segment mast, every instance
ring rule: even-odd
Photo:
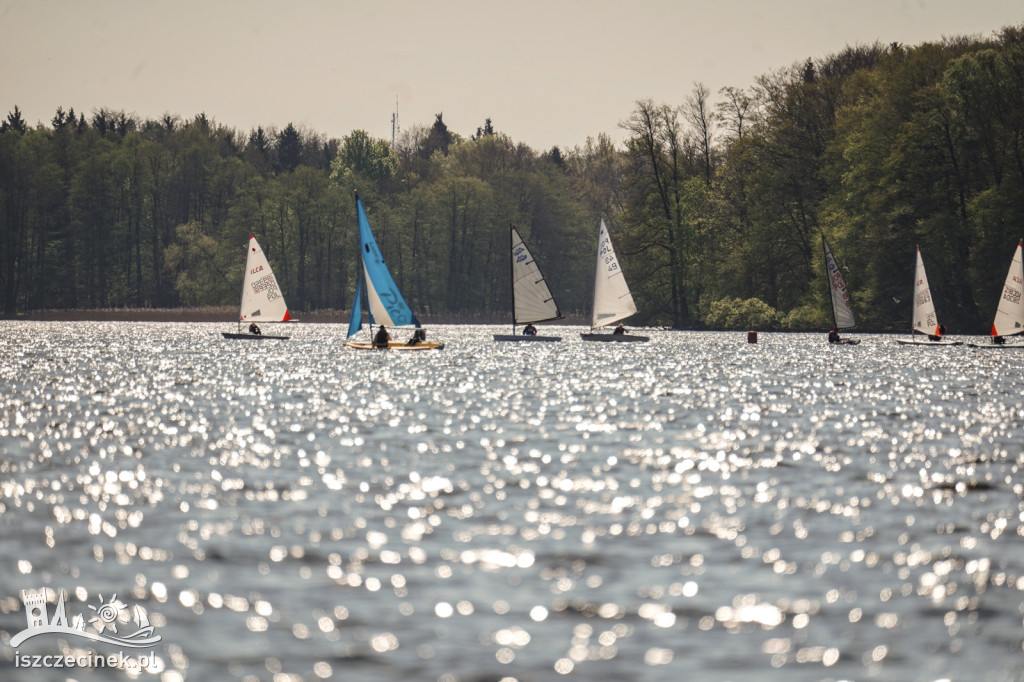
[[[246,286],[246,282],[249,265],[249,255],[251,251],[249,247],[254,236],[250,233],[250,238],[247,243],[246,252],[247,254],[243,274],[241,290],[239,298],[239,312],[237,324],[237,332],[241,333],[242,329],[241,324],[242,312],[242,308]]]
[[[823,255],[825,261],[826,275],[826,285],[828,288],[828,299],[833,315],[833,329],[838,329],[838,324],[835,313],[835,308],[832,289],[831,274],[829,271],[829,250],[824,236],[822,233]]]
[[[374,320],[369,303],[369,297],[368,284],[366,280],[366,271],[363,254],[364,250],[362,246],[362,239],[360,236],[360,242],[358,250],[359,256],[358,266],[359,268],[359,282],[363,285],[356,288],[360,291],[360,299],[365,299],[368,318],[370,340],[373,344],[374,335],[373,328],[374,324]],[[355,204],[358,224],[358,219],[360,199],[359,200],[358,190],[354,191]],[[397,114],[397,110],[393,117],[393,125]],[[394,136],[394,127],[393,129],[393,138]]]
[[[917,303],[916,299],[917,295],[917,263],[921,258],[919,245],[916,245],[916,251],[914,271],[914,276],[911,302],[912,308],[911,331],[910,329],[911,341],[915,340],[915,325],[916,307]]]
[[[510,271],[510,288],[512,303],[511,309],[512,327],[512,335],[514,336],[516,332],[515,293],[514,256],[514,226],[510,223],[509,227],[510,261],[509,259]]]
[[[595,333],[595,328],[594,323],[595,319],[598,293],[598,283],[600,276],[600,254],[601,246],[600,231],[599,234],[599,238],[597,243],[596,256],[597,267],[595,269],[595,274],[594,289],[592,298],[591,317],[590,333]],[[603,225],[603,216],[601,219]]]

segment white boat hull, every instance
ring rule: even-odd
[[[935,341],[923,339],[916,339],[912,340],[904,339],[897,339],[897,343],[901,345],[914,346],[926,346],[930,347],[945,346],[958,346],[963,345],[963,341],[953,341],[945,340]]]
[[[978,343],[970,342],[966,344],[969,347],[983,349],[1024,349],[1024,343],[1010,343],[998,344],[990,342],[986,343]]]

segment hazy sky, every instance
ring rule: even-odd
[[[725,86],[748,88],[758,75],[859,44],[900,42],[909,45],[965,34],[988,37],[1004,26],[1024,24],[1024,0],[347,0],[0,0],[0,117],[19,106],[28,123],[50,122],[58,105],[88,115],[102,107],[149,119],[168,114],[189,118],[203,111],[217,122],[246,132],[258,126],[283,128],[288,122],[338,139],[357,128],[389,140],[396,100],[400,127],[430,126],[438,112],[452,131],[468,137],[490,117],[495,128],[540,151],[555,145],[568,149],[604,131],[621,141],[619,122],[627,118],[639,98],[677,106],[699,80],[715,92]]]

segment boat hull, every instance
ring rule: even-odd
[[[838,345],[856,345],[860,343],[860,339],[842,339],[835,342],[829,342],[828,346],[829,345],[833,346]]]
[[[987,343],[978,343],[970,342],[966,344],[969,347],[983,349],[1024,349],[1024,343],[1011,343],[997,344],[989,342]]]
[[[580,337],[585,341],[608,342],[624,343],[635,342],[648,342],[650,337],[637,335],[623,334],[580,333]]]
[[[958,346],[963,345],[963,341],[942,341],[918,340],[896,339],[897,343],[901,345],[912,346],[926,346],[930,347],[947,346]]]
[[[290,338],[289,336],[283,336],[262,334],[240,333],[236,333],[222,332],[224,339],[265,340],[269,339],[274,340],[286,340]]]
[[[389,342],[388,347],[379,347],[374,345],[370,342],[365,342],[345,341],[344,347],[355,350],[386,351],[384,350],[401,351],[417,351],[440,350],[444,348],[444,343],[425,342],[413,345],[400,342]]]
[[[561,337],[535,335],[531,336],[527,335],[515,335],[495,334],[493,337],[494,341],[499,342],[556,342],[561,341]]]

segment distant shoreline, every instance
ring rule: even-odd
[[[199,308],[137,308],[82,309],[76,310],[50,309],[33,310],[13,317],[0,317],[0,321],[29,321],[166,322],[176,322],[180,323],[203,322],[233,324],[237,322],[238,309],[233,307],[203,307]],[[511,326],[508,317],[480,314],[419,316],[423,325],[480,325]],[[307,312],[291,312],[296,322],[340,324],[348,324],[349,311],[325,309]],[[582,315],[569,315],[564,318],[550,323],[555,326],[576,326],[589,327],[590,319]],[[825,334],[824,330],[762,330],[756,330],[764,334],[819,333]],[[906,335],[907,331],[894,329],[870,330],[864,329],[854,333]],[[638,329],[660,329],[671,331],[668,327],[639,325],[633,326],[626,326]],[[701,331],[715,331],[744,333],[748,330],[705,329]],[[987,336],[984,334],[951,334],[951,336]]]
[[[33,310],[20,315],[0,319],[31,321],[115,321],[138,322],[214,322],[237,323],[238,308],[218,307],[197,308],[137,308],[81,309],[49,309]],[[438,324],[478,324],[495,325],[510,324],[507,318],[500,319],[493,315],[461,315],[419,316],[423,325]],[[292,316],[301,322],[348,324],[349,311],[343,310],[318,310],[307,312],[292,312]],[[589,323],[581,317],[569,316],[556,324],[585,325]]]
[[[238,319],[238,308],[201,307],[203,308],[137,308],[81,309],[54,309],[36,310],[8,319],[32,321],[118,321],[141,322],[217,322],[234,323]],[[305,321],[328,322],[340,322],[343,318],[343,311],[320,311],[300,317]]]

